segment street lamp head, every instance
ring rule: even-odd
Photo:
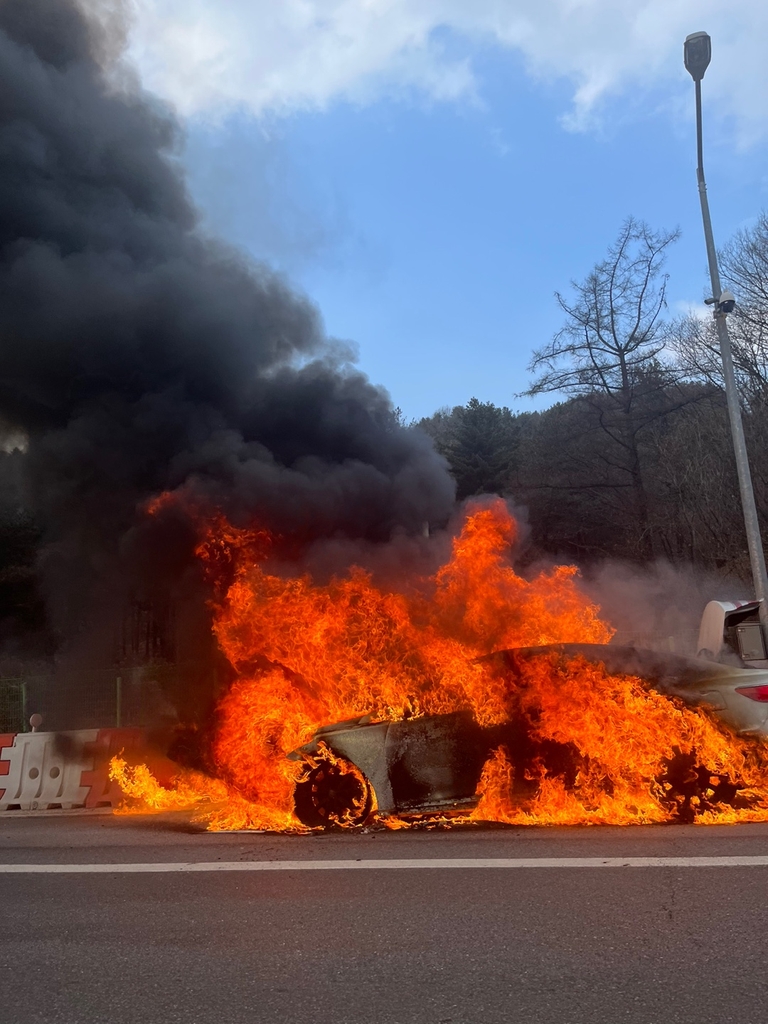
[[[684,60],[685,66],[695,82],[701,82],[711,59],[711,37],[705,32],[697,32],[687,36],[684,45]]]

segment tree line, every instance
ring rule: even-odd
[[[563,328],[532,356],[526,396],[551,395],[559,400],[543,412],[518,412],[473,398],[464,406],[442,409],[414,425],[429,434],[450,465],[460,497],[500,492],[526,508],[535,550],[584,562],[612,557],[641,562],[660,557],[748,579],[749,564],[714,320],[697,316],[668,317],[665,260],[678,232],[654,230],[630,217],[605,256],[584,279],[556,298],[563,313]],[[763,536],[768,529],[768,216],[764,212],[753,227],[740,231],[721,252],[722,280],[737,295],[738,305],[729,320],[742,412]]]

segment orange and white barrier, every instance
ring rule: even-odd
[[[56,733],[38,732],[0,735],[0,810],[38,810],[56,808],[111,806],[120,802],[120,790],[108,777],[109,760],[113,755],[140,747],[143,734],[140,729],[93,729]]]

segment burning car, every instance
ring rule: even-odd
[[[515,769],[513,785],[523,798],[535,788],[528,769],[534,762],[568,786],[574,785],[579,766],[575,751],[569,743],[536,739],[524,717],[491,727],[481,727],[469,711],[394,721],[373,721],[370,715],[321,727],[309,743],[289,754],[290,759],[304,760],[306,767],[295,788],[296,815],[307,827],[365,823],[375,806],[382,814],[403,817],[462,814],[478,804],[478,788],[484,765],[495,749],[504,746]],[[659,693],[713,712],[737,733],[755,736],[768,736],[768,670],[750,669],[628,647],[597,644],[562,644],[500,651],[481,660],[514,680],[520,678],[522,664],[533,659],[554,656],[569,661],[581,658],[614,674],[638,676]],[[683,817],[690,810],[692,798],[705,803],[704,792],[717,800],[733,801],[739,786],[725,776],[714,777],[706,767],[696,765],[693,757],[680,755],[669,764],[663,781],[673,795],[682,796]]]
[[[123,790],[153,806],[208,805],[209,828],[290,830],[364,823],[376,810],[389,821],[452,816],[510,824],[642,824],[694,819],[713,822],[768,821],[768,745],[753,741],[768,732],[768,670],[763,670],[757,607],[726,601],[711,610],[694,659],[610,644],[614,632],[576,584],[577,568],[563,565],[524,579],[509,562],[516,524],[501,500],[468,511],[447,557],[431,574],[379,582],[358,566],[325,581],[275,570],[265,559],[262,533],[229,525],[208,524],[199,551],[219,582],[214,627],[217,642],[235,676],[218,705],[203,764],[207,772],[183,774],[174,791],[158,792],[157,783],[128,778]]]

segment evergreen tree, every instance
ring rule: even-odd
[[[481,402],[474,396],[466,406],[457,406],[451,411],[441,410],[432,417],[421,421],[419,426],[432,436],[438,451],[446,457],[457,484],[458,499],[485,493],[503,493],[508,490],[513,469],[519,434],[519,421],[507,407],[498,407],[490,402]]]

